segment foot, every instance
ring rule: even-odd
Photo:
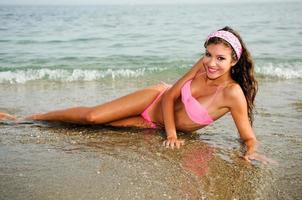
[[[16,117],[12,115],[6,113],[0,112],[0,120],[16,120]]]

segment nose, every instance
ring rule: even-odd
[[[208,65],[211,66],[215,66],[216,64],[216,59],[212,57],[210,59],[209,57]]]

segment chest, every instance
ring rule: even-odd
[[[181,97],[184,101],[184,99],[190,99],[199,103],[200,105],[201,106],[207,109],[208,107],[209,109],[212,103],[217,97],[219,92],[220,92],[221,88],[217,86],[209,86],[205,85],[205,83],[200,80],[196,79],[192,79],[194,80],[189,81],[183,86],[180,99]]]

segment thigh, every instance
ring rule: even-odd
[[[107,125],[119,127],[130,127],[147,128],[151,128],[150,124],[147,123],[142,117],[138,116],[134,117],[130,117],[126,118],[111,122],[105,125]]]
[[[94,119],[96,123],[106,123],[130,117],[139,116],[144,110],[148,105],[150,105],[157,96],[166,87],[160,83],[159,85],[152,86],[132,93],[119,98],[109,102],[91,108],[90,114]]]

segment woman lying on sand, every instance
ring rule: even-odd
[[[205,53],[188,72],[177,81],[174,85],[170,85],[163,83],[140,90],[106,103],[92,107],[77,107],[54,111],[42,114],[35,114],[26,119],[45,121],[55,121],[68,122],[82,124],[104,124],[114,126],[130,126],[156,128],[165,128],[167,137],[163,144],[169,148],[180,147],[185,142],[177,137],[177,130],[187,132],[198,130],[212,123],[229,112],[230,112],[238,130],[240,136],[246,147],[246,151],[243,158],[248,161],[252,159],[264,161],[266,159],[255,152],[257,140],[252,129],[254,101],[257,90],[257,82],[254,76],[254,64],[250,54],[239,34],[229,27],[226,27],[210,34],[204,43]],[[12,116],[7,115],[8,118]]]

